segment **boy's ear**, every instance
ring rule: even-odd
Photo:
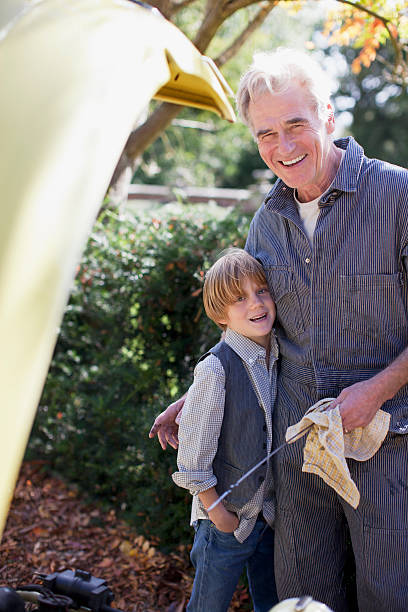
[[[225,320],[218,320],[215,322],[219,325],[227,325],[227,321]]]
[[[216,324],[222,326],[220,325],[226,326],[228,325],[228,321],[224,318],[220,318],[215,321],[216,323],[218,323]]]

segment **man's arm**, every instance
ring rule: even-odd
[[[152,427],[149,433],[149,438],[153,438],[156,434],[158,436],[159,442],[163,450],[166,450],[168,443],[172,448],[177,449],[179,444],[178,435],[178,417],[184,404],[187,394],[184,394],[183,396],[171,404],[161,413],[156,418]]]
[[[408,348],[406,348],[390,365],[370,379],[354,384],[344,389],[331,405],[332,409],[341,403],[340,411],[343,422],[343,427],[345,431],[350,431],[358,427],[363,427],[370,423],[376,413],[387,400],[392,399],[395,395],[404,385],[408,383]]]

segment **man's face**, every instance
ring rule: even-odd
[[[259,95],[249,106],[249,114],[253,131],[256,138],[260,155],[269,168],[290,187],[296,188],[299,200],[304,202],[312,200],[322,194],[332,182],[338,165],[335,147],[330,136],[334,129],[333,113],[329,113],[329,118],[325,121],[319,118],[306,94],[305,89],[294,83],[283,93],[272,94],[268,92]]]

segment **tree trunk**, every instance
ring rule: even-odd
[[[132,132],[129,137],[112,177],[108,193],[110,202],[118,207],[122,202],[126,201],[130,184],[134,173],[138,165],[141,155],[146,148],[155,141],[158,137],[179,113],[183,107],[179,105],[168,103],[161,103],[142,125]]]
[[[142,154],[145,149],[155,141],[182,109],[182,106],[168,103],[161,103],[148,119],[131,133],[112,177],[108,193],[110,202],[116,206],[127,200],[128,189]],[[252,20],[233,42],[215,61],[217,65],[221,66],[237,53],[247,39],[263,22],[278,2],[277,0],[267,0],[260,2],[253,0],[207,0],[205,15],[194,40],[195,45],[203,54],[224,21],[236,11],[253,4],[260,4],[260,9]],[[176,2],[169,0],[157,0],[150,3],[157,7],[164,15],[169,17],[173,15],[181,8],[193,3],[195,0],[187,0]]]

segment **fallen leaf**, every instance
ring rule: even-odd
[[[97,506],[83,503],[79,491],[45,472],[45,462],[23,462],[3,536],[0,551],[0,573],[2,584],[12,587],[39,582],[36,571],[46,575],[68,569],[80,569],[90,572],[93,576],[106,580],[115,597],[116,609],[128,612],[182,612],[191,592],[193,577],[193,572],[188,555],[191,547],[175,545],[174,551],[166,555],[160,551],[160,544],[153,533],[148,539],[137,533],[135,529],[119,519],[114,509],[105,512]],[[241,612],[248,607],[248,593],[244,587],[239,587],[231,603],[230,611],[237,610]]]

